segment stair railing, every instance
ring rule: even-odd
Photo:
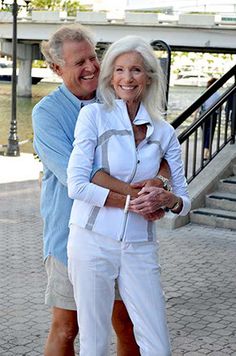
[[[235,144],[236,122],[236,65],[213,84],[189,107],[172,122],[172,126],[177,130],[179,142],[182,145],[183,159],[185,167],[185,175],[189,184],[209,163],[228,143]],[[192,123],[185,129],[186,120],[190,118],[201,106],[208,99],[218,90],[222,92],[218,100],[206,111],[196,119],[192,118]],[[210,123],[210,134],[209,157],[204,159],[204,138],[206,127],[206,123]],[[213,114],[217,115],[217,120],[215,125],[213,121]],[[227,82],[233,77],[233,84],[229,86]],[[229,104],[230,101],[233,105],[227,109],[227,103]]]

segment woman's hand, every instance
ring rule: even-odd
[[[164,217],[165,213],[164,209],[160,208],[162,209],[159,209],[156,211],[155,212],[143,215],[144,218],[149,221],[153,221],[158,220]]]
[[[120,180],[111,176],[107,173],[102,170],[98,170],[95,174],[92,179],[92,182],[97,185],[104,187],[112,191],[126,196],[129,195],[133,198],[137,197],[140,190],[143,186],[142,184],[139,188],[139,185],[135,186]]]
[[[138,194],[139,196],[136,198],[130,201],[129,208],[129,210],[144,216],[145,215],[152,213],[164,207],[172,208],[175,204],[178,198],[172,193],[167,191],[162,188],[154,187],[146,187],[146,186],[142,188]]]
[[[153,213],[157,210],[163,207],[162,200],[159,195],[163,194],[164,189],[155,187],[143,187],[140,191],[137,198],[131,200],[129,206],[129,210],[142,215]]]

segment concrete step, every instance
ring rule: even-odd
[[[236,164],[234,164],[232,165],[233,173],[236,177]]]
[[[234,230],[236,230],[236,212],[234,211],[229,211],[218,209],[204,208],[201,208],[191,211],[190,215],[190,219],[192,223],[194,223],[206,225],[221,228],[226,228]]]
[[[225,178],[220,180],[218,187],[220,191],[222,191],[231,193],[236,194],[236,176],[230,176],[232,177]]]
[[[216,191],[218,192],[214,192],[206,196],[206,207],[215,209],[226,210],[235,211],[236,213],[236,194],[220,191]]]

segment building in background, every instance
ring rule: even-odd
[[[159,10],[167,13],[200,12],[227,13],[236,13],[236,0],[224,0],[226,1],[218,0],[112,0],[80,0],[80,4],[89,6],[93,11],[99,11],[124,10],[122,11],[129,10],[157,11]]]

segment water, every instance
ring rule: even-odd
[[[17,132],[19,141],[32,140],[33,134],[32,126],[31,121],[31,117],[32,109],[37,102],[44,96],[57,87],[58,84],[40,83],[32,86],[32,98],[23,98],[17,97]],[[10,129],[11,113],[11,84],[0,83],[0,144],[2,145],[8,143],[8,138]],[[32,142],[30,142],[20,146],[20,152],[33,153]]]
[[[55,83],[40,83],[32,86],[32,98],[17,98],[17,131],[19,142],[27,140],[32,140],[33,134],[31,119],[32,108],[42,97],[46,95],[59,85]],[[185,87],[171,87],[169,93],[169,112],[167,120],[171,121],[175,118],[195,100],[205,88],[197,87]],[[10,127],[11,115],[11,84],[0,83],[0,144],[3,145],[8,143],[8,139]],[[20,152],[33,153],[32,141],[20,146]]]

